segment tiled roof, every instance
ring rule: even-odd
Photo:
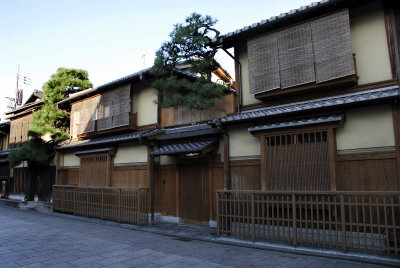
[[[5,157],[3,156],[7,157],[11,151],[13,149],[8,149],[10,150],[4,150],[0,151],[0,157]]]
[[[221,118],[221,123],[226,124],[232,122],[250,121],[257,119],[263,119],[274,116],[317,109],[328,107],[341,106],[356,103],[360,103],[369,101],[386,99],[400,96],[399,85],[393,86],[346,94],[299,102],[263,108],[250,110]]]
[[[63,150],[70,149],[87,147],[92,146],[109,144],[116,143],[126,142],[139,141],[143,138],[143,134],[148,131],[140,131],[138,132],[134,132],[126,134],[117,135],[108,137],[92,139],[91,140],[72,143],[68,145],[60,146],[56,149],[58,150]]]
[[[97,90],[100,90],[107,87],[119,85],[136,78],[142,79],[144,75],[148,73],[152,67],[150,67],[131,74],[118,79],[112,81],[104,84],[94,88]]]
[[[268,124],[264,124],[258,125],[248,128],[249,132],[254,132],[268,130],[290,127],[292,127],[310,125],[325,123],[328,123],[339,122],[344,119],[344,115],[342,114],[335,114],[337,115],[332,115],[316,117],[299,119],[295,120],[285,121],[280,121]]]
[[[204,151],[204,150],[217,143],[217,139],[213,138],[210,139],[209,139],[198,141],[190,141],[179,143],[166,145],[152,152],[151,155],[155,156],[164,155],[172,155],[188,153],[200,153]]]
[[[90,154],[97,153],[101,153],[108,152],[116,148],[111,147],[109,148],[105,148],[95,149],[79,151],[75,152],[75,155],[79,156],[80,155]]]
[[[169,140],[190,137],[195,137],[209,135],[222,133],[224,131],[220,128],[215,128],[205,123],[206,124],[201,124],[186,126],[171,128],[166,128],[164,131],[164,135],[157,137],[157,140]]]

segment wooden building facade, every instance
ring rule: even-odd
[[[95,88],[78,93],[59,103],[60,108],[71,109],[70,141],[57,148],[57,185],[149,189],[148,212],[154,212],[156,219],[197,224],[214,225],[218,215],[216,194],[217,190],[308,191],[400,191],[399,76],[399,9],[392,1],[357,1],[329,0],[270,19],[223,36],[216,40],[225,49],[234,48],[236,64],[235,90],[228,90],[214,108],[200,111],[183,108],[160,108],[157,90],[151,86],[152,78],[147,69]]]

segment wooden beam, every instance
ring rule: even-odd
[[[230,169],[229,150],[229,137],[227,133],[225,133],[224,136],[224,187],[226,190],[230,190],[231,188]]]
[[[330,190],[332,191],[336,191],[336,187],[337,183],[336,184],[337,178],[337,154],[336,137],[334,128],[329,128],[327,131],[328,150],[329,164],[330,184]]]
[[[260,178],[261,182],[261,190],[267,190],[267,176],[266,178],[267,170],[266,164],[265,145],[266,147],[265,140],[265,136],[260,136],[261,162],[261,174]]]

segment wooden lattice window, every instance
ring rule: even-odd
[[[265,136],[264,159],[264,165],[266,177],[266,186],[267,190],[330,190],[330,174],[328,140],[328,131],[315,131],[295,133],[288,133],[277,135]]]
[[[9,140],[10,148],[15,148],[20,146],[25,142],[29,140],[28,132],[30,128],[30,124],[32,120],[32,114],[31,114],[13,120],[11,121],[10,130],[10,135]]]
[[[248,52],[250,93],[255,94],[280,88],[284,89],[310,83],[320,83],[356,74],[354,65],[350,35],[349,11],[346,9],[318,19],[291,27],[284,30],[259,37],[249,40],[247,44]]]
[[[81,155],[80,158],[79,183],[80,186],[97,186],[106,187],[110,186],[110,180],[112,160],[112,155],[108,153],[103,154],[99,154]]]
[[[71,136],[74,138],[81,134],[105,130],[118,127],[127,126],[129,125],[130,114],[131,110],[130,99],[130,86],[125,86],[109,92],[103,93],[101,95],[95,96],[73,104],[71,110]]]

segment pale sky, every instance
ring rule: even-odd
[[[55,0],[0,0],[0,107],[1,119],[7,108],[7,97],[15,97],[17,69],[20,64],[20,75],[28,77],[32,80],[32,84],[24,87],[24,103],[35,88],[41,90],[43,85],[59,67],[86,69],[90,79],[95,87],[151,66],[153,62],[155,51],[161,46],[162,42],[167,41],[175,23],[183,22],[186,17],[195,12],[205,15],[210,15],[218,20],[216,28],[224,34],[305,5],[311,4],[312,0],[199,0],[173,1],[151,0]],[[233,76],[233,61],[222,51],[216,58]]]

